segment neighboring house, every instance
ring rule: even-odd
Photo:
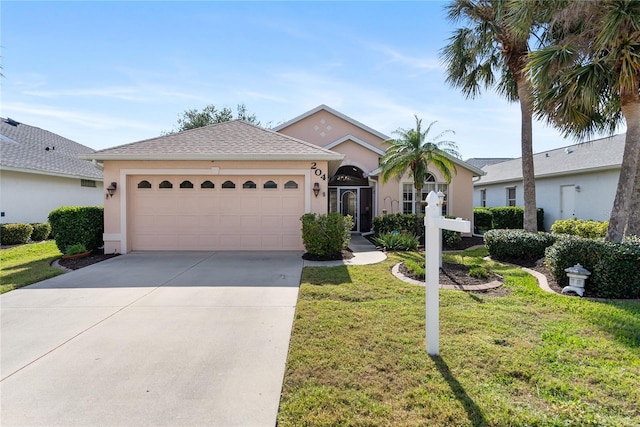
[[[102,169],[91,161],[78,159],[78,156],[93,153],[92,149],[51,132],[12,120],[2,118],[0,125],[0,223],[23,223],[46,222],[51,211],[62,206],[87,206],[102,205],[105,195],[103,191]]]
[[[572,218],[603,221],[609,219],[615,196],[625,143],[625,133],[615,136],[582,143],[540,153],[534,155],[534,166],[536,182],[536,196],[537,206],[544,209],[546,231],[558,219]],[[482,167],[487,174],[474,183],[474,206],[494,207],[499,206],[524,206],[521,159],[514,159]]]
[[[117,189],[112,198],[105,201],[105,251],[124,253],[137,250],[303,250],[300,217],[305,213],[340,212],[353,215],[356,223],[353,231],[370,232],[374,216],[384,213],[419,211],[410,178],[406,177],[399,182],[394,180],[382,185],[379,181],[379,159],[384,153],[383,142],[386,136],[323,105],[273,129],[269,130],[241,121],[230,121],[99,151],[82,157],[104,162],[105,184],[116,183]],[[457,175],[448,186],[435,170],[419,199],[423,200],[429,189],[447,192],[447,213],[472,219],[472,179],[483,172],[457,159]]]

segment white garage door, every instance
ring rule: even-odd
[[[302,250],[302,245],[300,216],[304,213],[304,176],[167,176],[128,176],[128,233],[131,250]]]

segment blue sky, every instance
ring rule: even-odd
[[[426,123],[437,120],[433,134],[451,128],[462,157],[520,157],[520,116],[518,104],[508,103],[488,91],[478,99],[468,100],[445,83],[444,69],[437,54],[453,31],[443,12],[444,2],[134,2],[25,2],[1,1],[2,91],[0,115],[51,131],[98,150],[156,136],[173,128],[183,110],[211,105],[233,108],[241,102],[265,125],[275,126],[323,103],[389,136],[398,128],[411,128],[416,114]],[[534,151],[538,152],[572,144],[553,129],[538,123],[534,127]]]

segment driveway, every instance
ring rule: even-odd
[[[1,308],[1,425],[81,426],[98,425],[123,426],[163,425],[274,426],[276,418],[302,267],[301,252],[155,252],[122,255],[0,296]]]

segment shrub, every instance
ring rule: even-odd
[[[83,253],[87,251],[86,247],[82,244],[73,244],[75,245],[70,245],[65,248],[64,254],[68,256]]]
[[[471,266],[469,270],[469,276],[480,279],[486,279],[490,276],[489,272],[485,267],[475,265],[477,266]]]
[[[522,229],[524,222],[524,207],[508,207],[474,208],[474,222],[478,232],[482,231],[479,227],[491,229]],[[544,231],[544,210],[541,208],[537,208],[537,227],[538,231]],[[490,214],[491,220],[490,226],[488,223]],[[477,222],[479,218],[480,223]]]
[[[408,271],[415,275],[417,279],[424,279],[425,277],[425,268],[424,263],[421,264],[412,260],[406,260],[404,263]]]
[[[477,234],[485,232],[492,228],[493,215],[491,210],[487,208],[474,208],[474,232]]]
[[[379,216],[374,218],[373,223],[375,235],[378,236],[393,232],[405,232],[417,236],[424,236],[424,215],[406,214],[396,213],[398,214],[390,214]],[[418,225],[416,228],[416,218],[418,221]]]
[[[452,248],[459,244],[462,238],[460,232],[449,230],[442,229],[442,244],[444,248]],[[455,219],[455,217],[453,216],[448,215],[444,217],[451,219]]]
[[[561,234],[574,235],[586,238],[605,238],[608,226],[608,221],[598,221],[574,219],[567,219],[565,220],[557,220],[551,227],[551,232],[555,234]]]
[[[31,236],[31,241],[43,241],[48,239],[51,233],[51,225],[47,222],[42,223],[35,223],[31,224],[33,230]]]
[[[378,237],[374,237],[374,242],[377,246],[386,249],[384,250],[399,251],[415,251],[419,245],[419,241],[417,237],[408,233],[391,232],[383,234]]]
[[[353,218],[350,216],[344,216],[339,213],[335,212],[321,215],[310,213],[306,214],[301,217],[302,225],[302,233],[303,241],[306,251],[310,254],[321,257],[330,257],[339,255],[342,250],[347,248],[350,240],[350,231],[353,226]]]
[[[103,234],[104,226],[103,207],[81,207],[73,206],[71,207],[63,207],[53,210],[49,215],[49,220],[56,243],[57,247],[61,252],[65,251],[66,247],[75,244],[83,244],[89,250],[93,250],[103,246]]]
[[[607,242],[601,239],[589,239],[576,236],[567,236],[558,239],[556,243],[546,250],[546,264],[560,286],[567,286],[569,281],[564,270],[579,263],[592,273],[585,285],[585,290],[589,296],[608,298],[640,298],[640,240],[632,238],[619,243]]]
[[[484,234],[484,241],[488,251],[492,258],[505,261],[514,260],[534,261],[544,257],[546,248],[552,245],[555,241],[555,237],[548,233],[529,233],[522,230],[490,230]]]
[[[2,245],[9,245],[24,244],[28,243],[30,237],[34,228],[31,225],[22,223],[11,223],[9,224],[0,224],[0,240]]]

